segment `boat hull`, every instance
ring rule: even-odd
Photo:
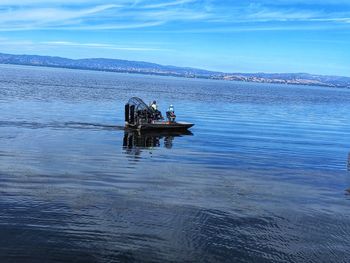
[[[186,130],[194,126],[194,124],[185,122],[172,122],[174,123],[166,122],[156,122],[152,123],[148,123],[132,125],[133,124],[127,124],[126,127],[127,128],[139,130],[145,130],[149,131],[153,130],[172,131],[177,131]]]

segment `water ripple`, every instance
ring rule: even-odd
[[[350,103],[349,90],[309,87],[174,78],[59,69],[52,69],[15,66],[0,66],[0,235],[0,262],[260,262],[350,262],[348,249],[350,245],[349,199]],[[137,133],[124,130],[124,104],[132,95],[141,97],[148,103],[156,98],[162,111],[173,103],[178,119],[195,123],[190,133]]]

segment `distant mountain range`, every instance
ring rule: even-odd
[[[168,76],[175,76],[191,78],[200,78],[221,80],[254,82],[265,83],[291,84],[306,85],[312,85],[334,87],[350,88],[350,77],[315,75],[304,73],[227,73],[211,71],[193,68],[162,65],[146,62],[115,59],[96,58],[86,59],[71,59],[59,57],[28,55],[13,55],[0,53],[0,64],[9,64],[52,67],[93,70],[116,72],[133,73],[161,75]]]

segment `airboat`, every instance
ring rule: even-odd
[[[151,107],[146,104],[142,99],[136,97],[132,97],[125,105],[125,129],[132,129],[140,131],[153,131],[157,130],[162,131],[185,131],[195,125],[187,122],[178,122],[173,119],[164,120],[160,112],[155,110]]]

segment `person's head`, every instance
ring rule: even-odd
[[[153,104],[156,104],[156,101],[154,99]]]

